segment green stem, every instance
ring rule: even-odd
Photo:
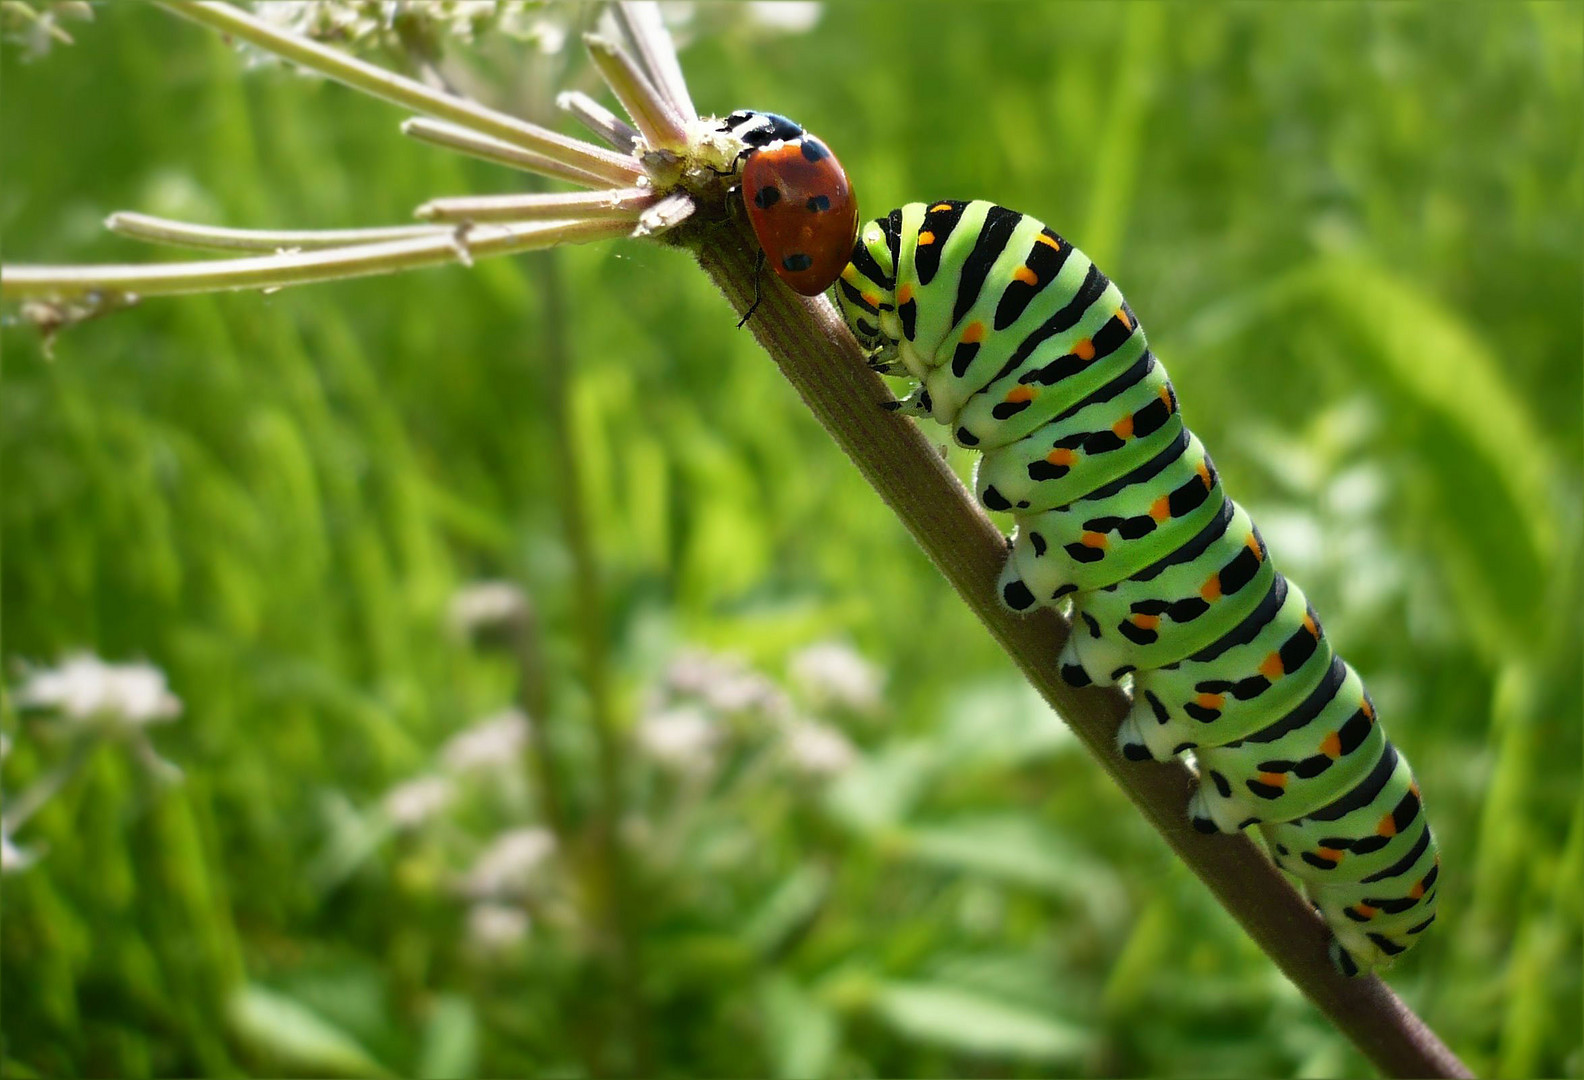
[[[545,313],[543,345],[538,362],[545,373],[555,455],[563,536],[572,561],[573,601],[580,643],[582,678],[589,700],[598,761],[598,805],[593,824],[595,853],[601,868],[600,897],[611,926],[622,1010],[632,1045],[632,1059],[619,1068],[620,1073],[641,1076],[653,1074],[647,1014],[642,992],[641,939],[631,886],[632,878],[619,835],[622,812],[623,746],[616,722],[610,679],[609,647],[602,583],[585,501],[585,488],[575,430],[569,376],[572,362],[562,328],[566,323],[566,299],[558,259],[548,257],[532,261],[531,268]]]

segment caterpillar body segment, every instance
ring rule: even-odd
[[[1071,602],[1073,632],[1057,663],[1068,682],[1110,684],[1131,675],[1133,704],[1118,733],[1119,751],[1135,761],[1194,752],[1202,777],[1188,813],[1202,831],[1232,832],[1257,824],[1277,864],[1297,877],[1334,932],[1333,959],[1348,974],[1380,968],[1411,945],[1435,918],[1439,856],[1407,762],[1384,736],[1359,676],[1334,652],[1304,594],[1279,572],[1250,516],[1227,495],[1207,453],[1183,422],[1171,384],[1116,285],[1065,239],[1029,216],[981,200],[909,204],[864,225],[835,290],[846,321],[876,364],[918,381],[904,408],[944,424],[960,445],[980,451],[973,487],[985,508],[1010,513],[1017,524],[999,586],[1002,602],[1016,611]]]

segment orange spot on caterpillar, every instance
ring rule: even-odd
[[[1051,450],[1046,456],[1046,461],[1052,465],[1061,466],[1069,466],[1075,461],[1075,454],[1071,449],[1058,447]]]
[[[905,283],[898,288],[897,297],[899,304],[904,304],[914,299],[914,291],[911,283]]]
[[[1162,496],[1152,503],[1149,513],[1156,522],[1164,522],[1170,517],[1170,505],[1168,496]]]
[[[1337,850],[1324,847],[1318,847],[1313,854],[1317,857],[1335,864],[1341,861],[1343,853]]]
[[[1012,388],[1005,396],[1004,401],[1011,403],[1030,401],[1037,396],[1037,389],[1028,385],[1022,385]]]
[[[949,203],[942,202],[934,205],[928,209],[932,212],[942,212],[951,210],[952,208]]]
[[[1204,486],[1208,490],[1213,486],[1208,465],[1202,460],[1196,467],[1195,471]]]
[[[964,343],[973,344],[981,342],[985,335],[985,327],[983,322],[976,320],[968,324],[964,331],[960,340]]]
[[[1024,284],[1032,286],[1037,285],[1039,280],[1038,276],[1032,269],[1025,265],[1018,268],[1012,275],[1013,279]]]
[[[1120,306],[1116,311],[1115,315],[1117,319],[1121,321],[1124,326],[1131,329],[1133,325],[1125,309]]]
[[[1312,616],[1306,612],[1303,622],[1303,627],[1313,636],[1319,638],[1319,630]]]
[[[1372,704],[1367,697],[1361,699],[1360,709],[1372,723],[1375,719],[1375,711]]]
[[[917,246],[928,246],[933,244],[936,238],[932,231],[925,230],[919,233],[917,239]]]
[[[1131,616],[1132,623],[1142,629],[1151,630],[1157,628],[1160,622],[1160,617],[1157,615],[1135,614]]]
[[[1361,902],[1354,906],[1353,911],[1366,920],[1373,918],[1379,909]]]
[[[862,298],[870,307],[879,307],[880,298],[877,294],[869,293],[861,293]]]
[[[1085,361],[1093,359],[1095,352],[1094,346],[1090,338],[1082,338],[1072,348],[1072,354]]]
[[[1421,898],[1424,894],[1425,890],[1423,879],[1414,885],[1408,892],[1408,898],[1416,900]]]
[[[1322,741],[1319,748],[1320,752],[1333,760],[1341,756],[1341,746],[1339,733],[1333,730]]]
[[[1203,585],[1200,590],[1201,597],[1208,602],[1213,602],[1222,596],[1222,588],[1219,572],[1210,576]]]
[[[1036,236],[1036,242],[1044,244],[1055,250],[1060,250],[1060,245],[1058,241],[1047,235],[1043,233]]]
[[[1196,699],[1196,704],[1202,708],[1210,710],[1219,710],[1223,707],[1225,699],[1223,694],[1200,693]]]
[[[1279,679],[1286,673],[1282,661],[1278,652],[1273,651],[1263,660],[1258,669],[1261,674],[1272,681]]]
[[[1253,552],[1257,558],[1261,558],[1259,541],[1256,535],[1251,532],[1247,537],[1245,543],[1249,550]]]
[[[1105,549],[1108,545],[1108,540],[1105,534],[1096,532],[1084,532],[1080,538],[1080,543],[1088,547],[1100,549]]]
[[[1170,411],[1173,409],[1173,399],[1171,391],[1168,385],[1163,384],[1159,389],[1158,396]]]
[[[1394,818],[1390,812],[1383,816],[1376,829],[1377,834],[1383,837],[1390,837],[1395,835],[1397,831]]]
[[[1287,775],[1284,773],[1262,772],[1258,777],[1260,783],[1274,788],[1284,789],[1287,783]]]
[[[1112,431],[1117,437],[1125,440],[1132,437],[1134,425],[1134,419],[1132,414],[1130,414],[1112,426]]]

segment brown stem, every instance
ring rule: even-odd
[[[1044,698],[1057,710],[1099,762],[1172,847],[1291,980],[1386,1075],[1409,1077],[1469,1077],[1471,1072],[1377,976],[1349,979],[1335,972],[1327,956],[1328,932],[1319,918],[1248,836],[1202,835],[1190,826],[1185,809],[1195,780],[1184,763],[1128,763],[1115,750],[1114,735],[1128,702],[1118,689],[1072,688],[1060,679],[1055,662],[1067,637],[1067,623],[1048,609],[1026,618],[1006,611],[995,601],[997,580],[1006,552],[1004,538],[914,423],[879,407],[893,395],[869,368],[834,308],[826,298],[803,299],[765,274],[762,300],[749,326],[812,411]],[[736,311],[745,311],[753,296],[754,249],[744,230],[717,223],[689,227],[687,243]]]

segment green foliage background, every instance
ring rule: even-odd
[[[566,303],[548,309],[525,259],[275,294],[160,300],[65,333],[50,360],[24,328],[4,332],[4,659],[50,662],[77,648],[162,665],[186,712],[154,740],[186,779],[164,788],[109,745],[15,838],[44,858],[3,882],[4,1069],[7,1075],[584,1074],[641,1067],[677,1075],[1356,1075],[1367,1067],[1246,940],[1042,708],[681,253],[629,244],[556,253]],[[1445,853],[1441,921],[1389,979],[1482,1076],[1580,1075],[1582,805],[1580,799],[1581,294],[1584,290],[1584,8],[1579,5],[834,5],[811,32],[777,36],[735,13],[701,4],[683,58],[700,109],[767,108],[798,117],[838,151],[871,215],[912,198],[987,197],[1039,215],[1084,248],[1127,290],[1215,462],[1372,687],[1392,736],[1414,761]],[[141,4],[117,3],[43,60],[6,50],[0,114],[0,220],[8,262],[155,258],[98,227],[115,208],[261,228],[400,222],[433,194],[515,190],[519,178],[402,140],[396,111],[274,67],[252,70],[212,36]],[[489,837],[534,815],[476,792],[444,821],[337,856],[394,785],[431,771],[445,738],[512,699],[510,659],[446,634],[445,605],[462,583],[506,576],[528,589],[543,624],[549,702],[538,728],[582,831],[618,826],[629,858],[630,939],[610,931],[577,848],[549,863],[527,941],[486,957],[466,945],[467,905],[450,884]],[[600,799],[584,647],[608,652],[618,727],[636,726],[656,675],[684,644],[737,652],[777,681],[796,648],[831,637],[852,642],[889,680],[878,717],[824,710],[861,751],[846,774],[821,784],[777,766],[763,717],[720,715],[727,761],[704,781],[667,774],[624,741],[618,809]],[[66,754],[47,717],[6,710],[6,791],[22,790]],[[599,611],[575,602],[562,509],[570,494],[587,504],[605,599]],[[544,108],[531,49],[502,66],[497,101]],[[553,321],[571,345],[565,398],[545,376],[546,329]],[[570,424],[581,475],[556,465],[555,424]],[[567,85],[593,85],[576,56]]]

